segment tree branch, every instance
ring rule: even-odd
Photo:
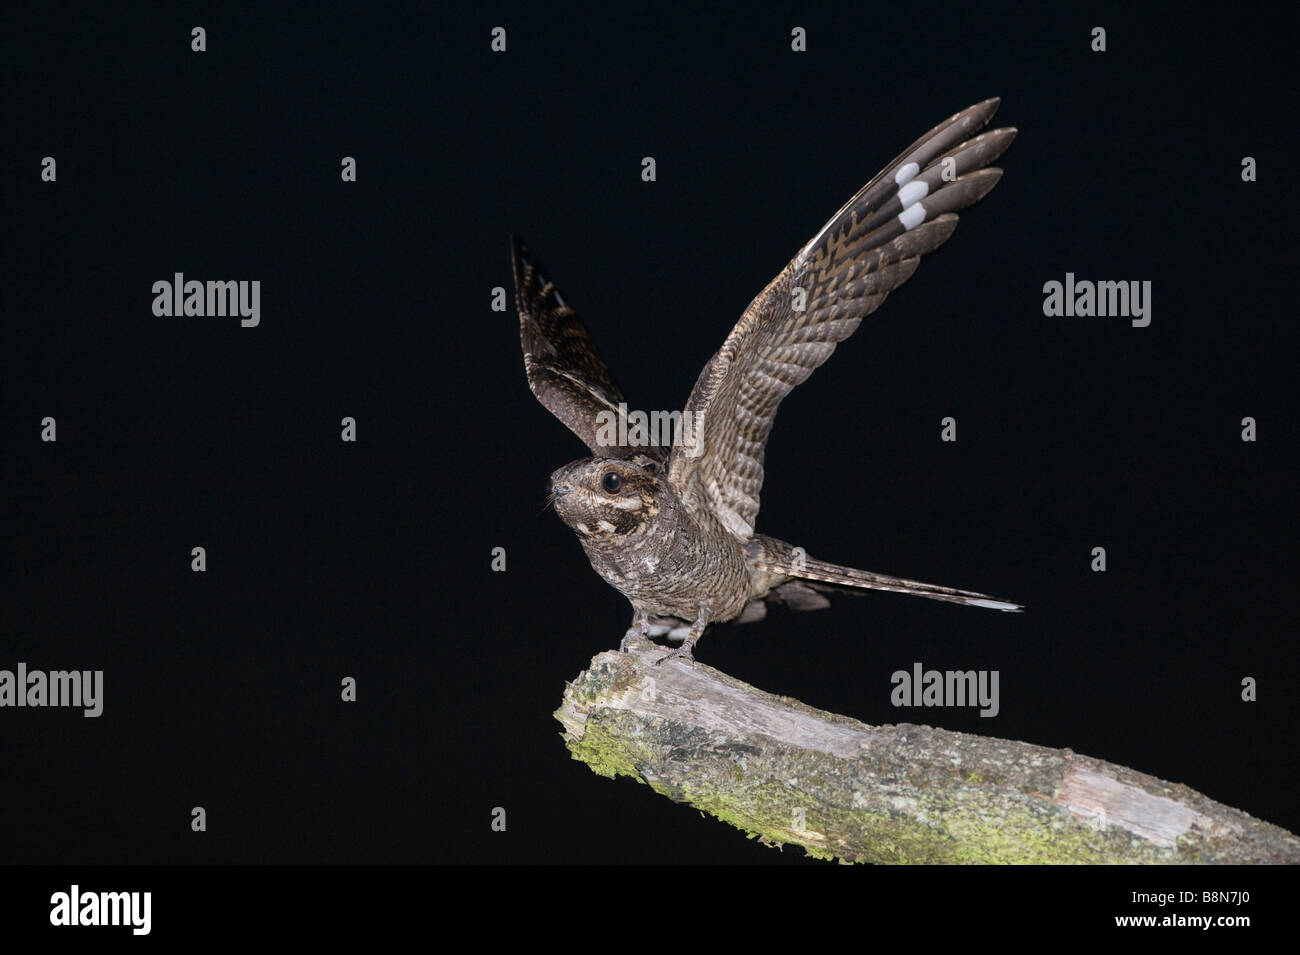
[[[1214,801],[1186,787],[1066,750],[912,725],[871,726],[756,689],[704,665],[672,661],[654,667],[664,650],[646,645],[628,653],[602,652],[567,689],[556,715],[571,753],[603,776],[629,775],[674,800],[688,803],[769,844],[799,844],[816,857],[883,863],[1300,863],[1300,839],[1284,830]]]

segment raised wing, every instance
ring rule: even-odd
[[[522,241],[516,238],[512,243],[517,308],[520,320],[520,339],[527,379],[532,392],[549,411],[579,437],[596,457],[625,458],[652,450],[599,442],[598,435],[601,411],[611,413],[616,423],[624,397],[594,345],[582,321],[534,259]]]
[[[1001,170],[987,167],[1011,144],[1017,130],[1006,128],[975,135],[992,117],[1000,101],[996,98],[974,105],[941,123],[901,154],[845,204],[751,303],[725,342],[701,372],[685,409],[691,428],[669,457],[668,480],[690,508],[707,508],[736,536],[746,540],[753,534],[763,476],[764,449],[779,403],[794,387],[806,380],[889,294],[912,275],[921,257],[941,245],[957,227],[957,211],[983,198],[1001,178]]]

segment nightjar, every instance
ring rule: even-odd
[[[680,416],[671,448],[629,438],[627,403],[580,319],[520,241],[513,243],[516,298],[526,376],[536,398],[585,443],[592,454],[551,474],[551,491],[556,512],[576,533],[595,571],[630,600],[635,614],[621,645],[656,634],[684,635],[682,646],[668,656],[688,656],[709,623],[762,619],[768,600],[805,610],[827,606],[826,591],[879,589],[1012,612],[1021,606],[981,594],[858,570],[814,559],[787,542],[755,532],[766,442],[781,400],[812,373],[917,267],[922,257],[946,241],[957,226],[958,211],[982,199],[1002,177],[991,165],[1015,139],[1014,127],[978,133],[991,119],[1000,101],[991,98],[954,115],[917,140],[847,202],[750,304],[719,350],[704,367]]]

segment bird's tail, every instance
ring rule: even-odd
[[[755,562],[758,569],[774,577],[805,581],[816,590],[874,590],[896,592],[966,605],[1012,612],[1023,612],[1024,606],[987,595],[833,564],[805,556],[801,549],[771,538],[760,538],[757,534],[754,540],[757,544]]]

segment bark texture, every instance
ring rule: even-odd
[[[569,751],[602,776],[630,775],[672,799],[692,805],[767,843],[801,845],[813,856],[874,863],[1300,863],[1300,838],[1177,784],[1071,751],[908,724],[871,726],[756,689],[702,664],[674,660],[655,666],[664,649],[645,645],[626,653],[602,652],[567,689],[557,713]]]

